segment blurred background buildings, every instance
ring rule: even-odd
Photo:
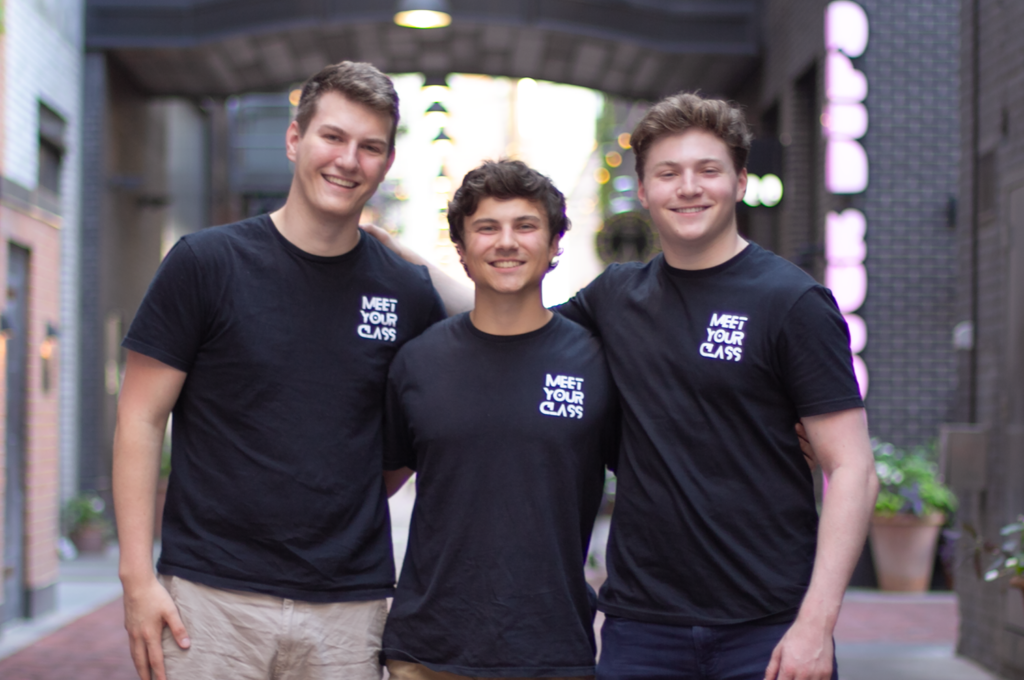
[[[2,497],[4,582],[2,620],[35,615],[52,606],[60,503],[87,489],[109,497],[112,435],[124,354],[118,345],[161,258],[180,235],[276,208],[287,194],[291,174],[283,140],[301,82],[328,62],[362,59],[393,75],[403,103],[396,164],[365,214],[458,276],[462,275],[446,235],[443,208],[465,172],[486,158],[519,157],[551,176],[566,194],[573,223],[561,265],[545,284],[549,304],[565,300],[611,261],[651,257],[657,244],[637,200],[628,134],[651,100],[685,89],[733,99],[745,106],[757,137],[750,161],[751,187],[739,213],[745,236],[789,259],[832,288],[849,324],[873,436],[908,447],[944,435],[944,464],[962,500],[961,515],[988,536],[1024,510],[1024,46],[1014,37],[1024,21],[1024,4],[1002,0],[549,0],[449,1],[451,25],[423,30],[395,25],[396,3],[367,0],[239,1],[235,0],[3,0],[0,231],[5,242],[0,269],[8,290],[2,321],[6,363]],[[1019,591],[978,581],[965,558],[953,572],[962,610],[961,650],[1008,677],[1024,678],[1024,612]],[[864,559],[854,583],[873,585],[870,561]],[[970,546],[961,538],[960,558],[970,557]]]

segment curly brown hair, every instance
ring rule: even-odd
[[[571,226],[567,216],[565,198],[561,191],[557,189],[549,178],[518,160],[503,159],[496,161],[488,161],[467,173],[449,205],[447,215],[451,240],[458,245],[463,245],[465,219],[475,213],[481,200],[490,197],[500,200],[523,198],[541,206],[547,216],[551,242],[556,236],[561,237]]]
[[[316,112],[318,99],[326,92],[337,92],[352,101],[366,106],[370,109],[390,116],[393,122],[389,139],[389,151],[394,149],[396,133],[399,120],[399,98],[390,78],[369,63],[344,61],[326,67],[306,81],[302,89],[295,119],[298,125],[300,136],[304,134]]]
[[[637,125],[630,138],[630,143],[635,155],[636,174],[642,181],[644,177],[644,165],[651,146],[659,139],[695,128],[711,132],[720,138],[727,146],[737,174],[746,166],[753,135],[738,105],[723,100],[706,98],[696,93],[681,92],[663,99],[650,108]]]

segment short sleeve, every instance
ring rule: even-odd
[[[159,267],[122,344],[127,349],[146,355],[172,367],[186,372],[190,370],[203,338],[207,324],[203,294],[203,284],[201,268],[194,252],[183,238],[169,252]]]
[[[802,295],[786,315],[780,332],[778,356],[783,382],[788,393],[801,417],[820,415],[863,406],[853,367],[848,327],[830,292],[822,286],[815,286]]]
[[[397,359],[392,364],[387,383],[385,395],[385,405],[383,429],[384,457],[384,470],[395,470],[405,467],[416,470],[416,459],[412,444],[412,438],[402,402],[400,389],[397,385],[399,378],[397,374],[401,370]]]
[[[597,321],[591,303],[598,295],[597,291],[602,279],[607,274],[602,274],[584,288],[580,290],[569,300],[563,304],[552,307],[551,310],[582,326],[595,335],[599,335]]]
[[[447,318],[447,312],[440,296],[431,283],[430,287],[432,303],[432,307],[427,320],[427,327]],[[429,273],[428,280],[429,282]]]

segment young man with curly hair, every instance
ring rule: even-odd
[[[614,461],[618,445],[617,401],[601,348],[589,331],[543,307],[541,289],[568,225],[564,197],[549,179],[518,161],[488,162],[467,174],[448,208],[449,232],[475,289],[474,310],[439,323],[402,348],[393,362],[388,382],[385,433],[385,467],[417,471],[417,491],[407,551],[382,647],[394,680],[450,680],[470,678],[593,677],[594,669],[593,607],[583,573],[591,532],[603,490],[605,465]]]

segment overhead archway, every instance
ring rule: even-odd
[[[759,0],[510,0],[502,2],[452,1],[453,24],[432,31],[403,28],[392,23],[393,3],[376,0],[299,0],[287,3],[244,0],[175,0],[126,4],[120,0],[92,0],[87,3],[86,40],[88,50],[106,52],[122,64],[142,89],[154,95],[222,96],[241,92],[278,89],[303,80],[326,64],[346,60],[369,61],[386,72],[473,73],[542,79],[589,87],[624,97],[654,99],[682,89],[698,89],[715,94],[732,94],[757,66]]]

